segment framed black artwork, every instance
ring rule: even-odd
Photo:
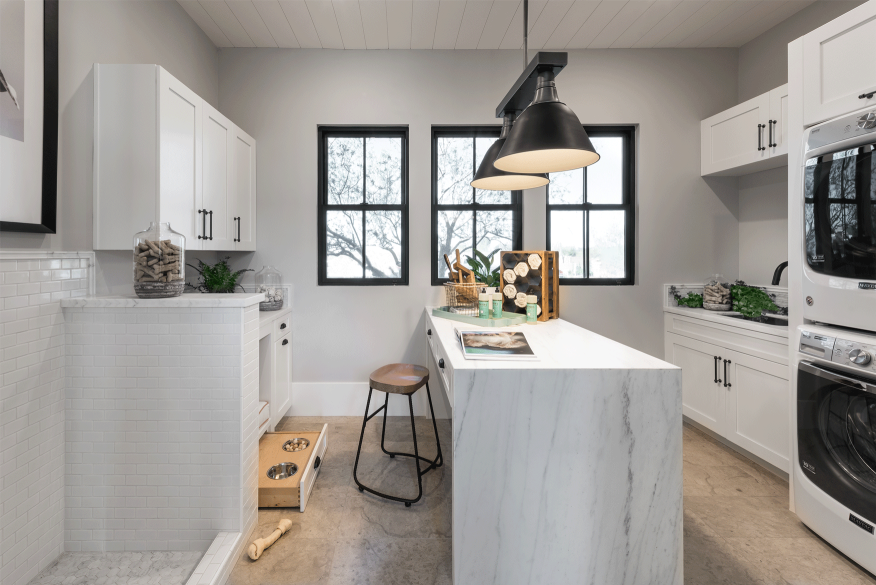
[[[0,111],[0,232],[56,233],[57,213],[58,117],[58,59],[59,1],[4,0],[0,5]]]

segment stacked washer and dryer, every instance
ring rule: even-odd
[[[808,128],[804,133],[802,196],[796,200],[803,205],[802,287],[804,324],[798,330],[797,342],[796,429],[796,455],[793,471],[795,512],[807,526],[870,572],[876,573],[876,417],[876,109],[871,107]]]

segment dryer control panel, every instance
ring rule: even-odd
[[[808,355],[865,371],[876,372],[876,340],[870,343],[828,336],[820,333],[803,329],[801,333],[799,351]]]

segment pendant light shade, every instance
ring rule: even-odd
[[[600,158],[575,113],[558,99],[552,70],[539,72],[538,83],[534,100],[516,120],[494,164],[500,170],[515,173],[546,173],[566,171],[584,167],[597,162]]]
[[[544,174],[521,174],[505,172],[496,168],[493,164],[503,146],[514,119],[514,114],[505,114],[502,131],[499,138],[490,147],[485,154],[483,159],[475,174],[474,179],[470,184],[477,189],[503,191],[510,191],[536,188],[548,184],[550,179]]]

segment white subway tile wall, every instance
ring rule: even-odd
[[[254,430],[257,389],[243,392],[242,378],[245,349],[253,350],[244,341],[244,309],[221,308],[66,308],[67,374],[66,551],[118,551],[177,550],[206,551],[218,532],[240,532],[242,524],[253,521],[255,510],[244,518],[240,511],[250,489],[242,491],[241,422],[251,417]],[[258,363],[255,359],[255,376],[258,380]]]
[[[0,425],[0,582],[4,585],[24,585],[63,553],[64,521],[64,456],[65,434],[64,394],[65,376],[65,324],[59,301],[64,298],[85,296],[91,290],[93,253],[38,252],[0,252]]]

